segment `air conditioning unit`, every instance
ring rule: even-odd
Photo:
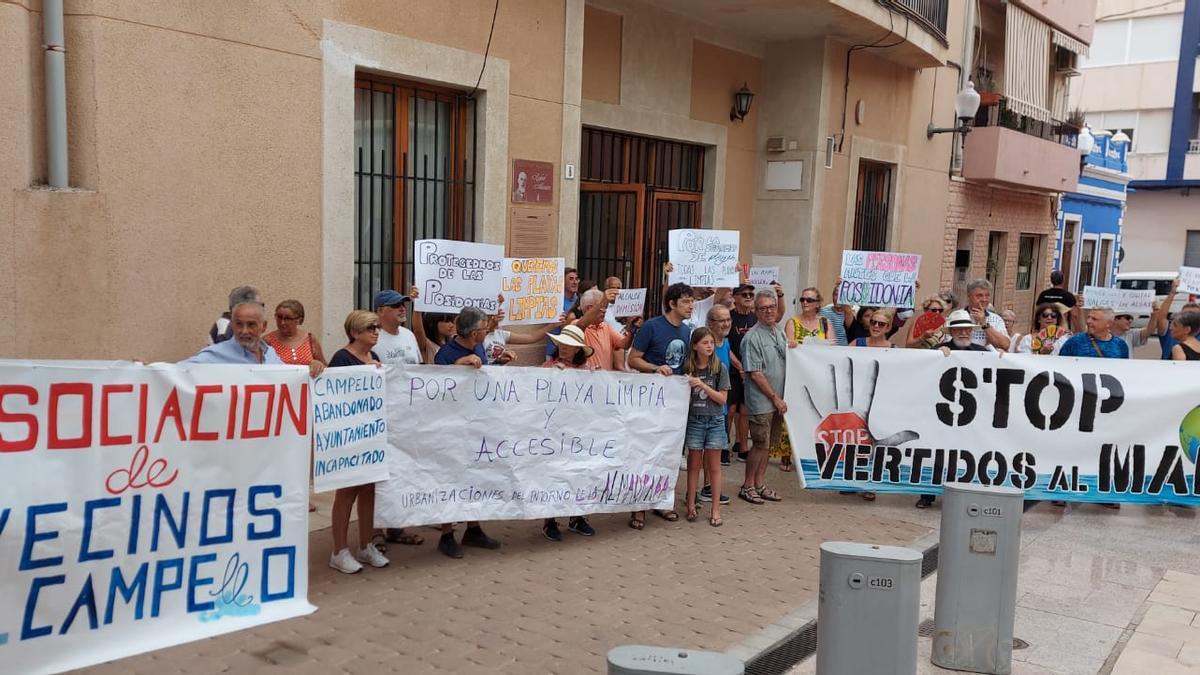
[[[1080,75],[1080,71],[1077,66],[1077,54],[1064,48],[1058,47],[1055,51],[1055,72],[1061,75],[1065,75],[1069,77]]]

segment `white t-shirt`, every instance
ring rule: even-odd
[[[500,357],[507,348],[507,342],[512,332],[502,329],[498,329],[485,336],[483,343],[483,350],[487,357],[487,365],[495,365]]]
[[[380,359],[382,363],[392,365],[414,365],[422,363],[421,354],[415,335],[405,327],[399,326],[396,336],[381,328],[379,332],[379,338],[374,350]]]
[[[1008,336],[1007,328],[1004,323],[1002,317],[998,314],[989,310],[986,313],[986,322],[988,326],[994,329],[1002,335]],[[987,337],[987,333],[985,329],[981,328],[977,328],[972,331],[972,342],[981,346],[990,347]]]
[[[1141,329],[1129,329],[1124,335],[1118,336],[1128,344],[1130,357],[1133,358],[1133,354],[1135,349],[1146,344],[1148,340],[1148,336],[1143,333]]]

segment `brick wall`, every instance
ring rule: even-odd
[[[949,186],[950,196],[947,209],[941,279],[943,288],[954,288],[954,264],[959,230],[973,230],[971,262],[968,277],[972,279],[986,277],[990,233],[1005,233],[1003,263],[993,301],[996,310],[1013,309],[1017,315],[1017,330],[1021,332],[1028,330],[1033,303],[1038,293],[1049,285],[1049,276],[1053,262],[1054,233],[1056,229],[1054,196],[1027,193],[955,180]],[[1042,236],[1040,256],[1036,257],[1029,290],[1016,290],[1016,283],[1020,238],[1022,234]]]

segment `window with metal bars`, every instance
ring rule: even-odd
[[[698,145],[639,136],[592,128],[583,128],[581,151],[581,180],[606,183],[625,183],[642,184],[652,188],[684,192],[703,192],[705,148]]]
[[[413,244],[417,240],[435,238],[472,241],[475,237],[476,145],[476,104],[463,93],[359,73],[355,85],[355,187],[356,231],[354,277],[355,306],[369,308],[373,294],[389,287],[405,292],[412,281]]]
[[[861,160],[859,166],[852,246],[852,250],[871,251],[888,251],[888,234],[889,224],[892,169],[891,165]]]

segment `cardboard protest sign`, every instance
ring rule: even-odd
[[[501,293],[504,297],[504,325],[542,324],[556,322],[563,312],[564,282],[565,263],[563,258],[504,258]]]
[[[504,256],[504,246],[447,240],[417,240],[414,246],[414,279],[420,295],[414,303],[416,311],[457,314],[464,307],[476,307],[492,315],[499,309],[496,298],[499,293]]]
[[[1200,267],[1195,267],[1181,266],[1179,269],[1179,276],[1180,282],[1178,291],[1191,294],[1200,294]]]
[[[738,262],[740,233],[735,230],[676,229],[668,231],[668,258],[674,269],[669,275],[669,283],[685,283],[693,286],[734,288],[740,283]]]
[[[809,488],[926,494],[938,492],[948,481],[1009,486],[1024,490],[1027,499],[1112,503],[1167,503],[1200,506],[1196,459],[1200,449],[1200,407],[1193,378],[1179,377],[1170,362],[1117,359],[1052,358],[1040,355],[954,351],[947,357],[935,350],[849,350],[817,346],[788,352],[785,399],[788,403],[787,426],[804,485]]]
[[[387,436],[387,410],[385,392],[384,370],[373,366],[328,368],[312,382],[313,401],[313,475],[314,491],[320,492],[387,480],[388,466],[386,460]]]
[[[672,507],[690,395],[685,378],[598,371],[508,367],[483,368],[418,366],[388,372],[392,478],[376,487],[376,526],[401,527],[459,521],[544,518],[602,512],[620,512]]]
[[[838,298],[841,303],[871,306],[892,307],[904,309],[915,307],[915,287],[920,265],[920,255],[912,254],[866,251],[843,251],[841,274],[842,281],[838,291]]]
[[[310,439],[308,369],[288,366],[154,365],[73,366],[66,362],[0,362],[0,474],[9,478],[0,497],[0,647],[6,672],[56,672],[74,669],[313,612],[307,601],[308,563],[307,491]]]
[[[769,286],[779,280],[780,270],[779,266],[750,266],[748,275],[750,284],[759,287]]]
[[[1108,307],[1118,314],[1126,313],[1135,315],[1148,314],[1152,312],[1155,293],[1153,289],[1138,290],[1090,286],[1085,286],[1083,291],[1084,309]]]

